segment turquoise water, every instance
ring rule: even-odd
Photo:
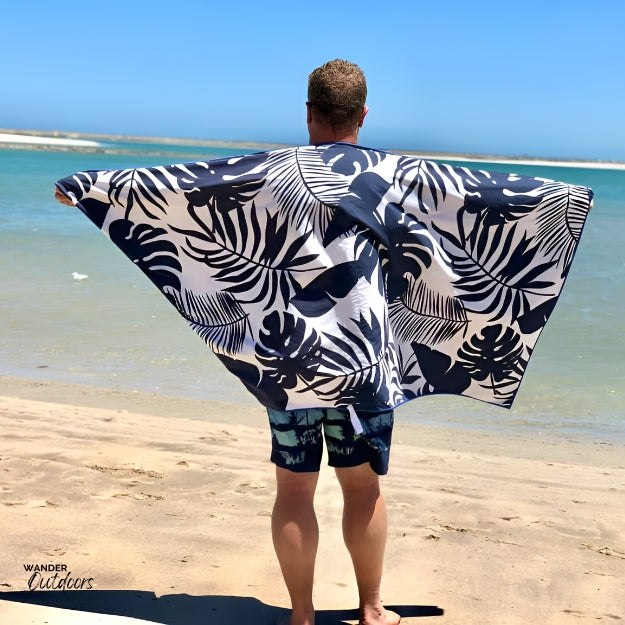
[[[209,350],[137,269],[77,210],[60,205],[53,198],[54,180],[79,170],[132,167],[236,155],[236,149],[127,144],[115,144],[109,154],[0,149],[0,263],[2,286],[0,298],[0,374],[167,394],[176,396],[255,403],[236,379],[226,372]],[[562,297],[551,320],[540,339],[513,409],[508,411],[460,398],[444,397],[424,398],[402,407],[398,413],[403,420],[500,432],[588,438],[625,444],[625,171],[571,167],[460,163],[483,169],[510,171],[590,186],[595,190],[595,203]],[[77,280],[73,274],[89,277]]]

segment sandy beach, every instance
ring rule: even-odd
[[[6,378],[0,400],[0,514],[2,565],[0,572],[0,622],[9,624],[165,623],[174,625],[275,623],[288,604],[269,535],[274,486],[264,409],[247,406],[107,392]],[[399,409],[390,469],[383,485],[389,511],[389,531],[383,599],[403,616],[403,622],[466,625],[613,623],[625,621],[625,448],[612,445],[512,437],[402,424]],[[356,622],[356,589],[340,533],[341,499],[332,470],[323,468],[317,496],[321,540],[316,577],[316,603],[319,625]]]
[[[98,147],[100,143],[92,140],[53,136],[0,132],[0,144],[20,144],[33,147],[46,145],[53,146],[76,147]]]
[[[11,625],[127,625],[142,623],[177,625],[271,625],[285,615],[288,601],[271,543],[270,517],[274,494],[274,469],[269,461],[270,441],[265,411],[259,406],[178,398],[0,375],[0,623]],[[383,598],[408,624],[475,625],[557,625],[625,622],[625,446],[551,437],[547,426],[533,438],[464,430],[460,418],[456,429],[407,424],[398,409],[389,475],[382,480],[390,518]],[[356,623],[357,594],[350,561],[341,539],[341,496],[333,471],[324,466],[316,498],[321,537],[316,576],[317,625]],[[104,136],[17,136],[0,129],[0,146],[75,151],[100,150]],[[15,342],[18,350],[35,354],[24,370],[51,372],[81,367],[72,360],[62,366],[53,360],[54,349],[65,348],[63,334],[57,347]],[[612,334],[609,345],[616,354],[605,360],[606,393],[619,392],[620,352]],[[538,392],[536,410],[548,402],[557,406],[554,424],[561,415],[563,397]],[[42,316],[34,313],[14,327],[29,333]],[[569,413],[591,422],[590,407],[573,405]],[[54,332],[68,324],[65,307],[50,323]],[[605,300],[592,295],[598,309],[616,300],[608,291]],[[600,279],[618,293],[617,278]],[[589,392],[593,408],[602,399]],[[180,366],[175,359],[165,374]],[[525,411],[518,419],[533,422]],[[584,162],[579,167],[606,166]],[[67,344],[78,338],[70,332]]]

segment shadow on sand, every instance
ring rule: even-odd
[[[0,593],[0,600],[12,601],[34,605],[129,617],[146,620],[165,625],[273,625],[288,613],[286,609],[265,604],[252,597],[224,596],[193,596],[185,594],[174,594],[157,597],[153,592],[126,590],[95,591],[25,591]],[[338,625],[347,621],[358,621],[357,610],[320,610],[316,616],[316,625]],[[443,616],[443,610],[435,606],[422,606],[391,605],[387,606],[405,618]]]

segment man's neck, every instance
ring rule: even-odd
[[[316,144],[338,142],[357,144],[358,142],[358,132],[337,132],[327,128],[325,132],[321,131],[314,131],[311,129],[309,133],[309,144]]]
[[[358,139],[359,131],[362,126],[369,109],[365,106],[358,122],[351,127],[344,129],[335,129],[332,125],[327,123],[323,120],[318,118],[313,114],[313,110],[309,102],[307,102],[307,122],[309,134],[309,144],[315,144],[341,142],[345,143],[358,144]]]
[[[309,109],[307,121],[309,136],[309,144],[315,144],[339,142],[358,144],[358,137],[360,126],[356,126],[349,128],[337,129],[327,123],[312,116]]]

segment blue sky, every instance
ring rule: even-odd
[[[345,58],[361,65],[368,79],[370,112],[360,136],[361,143],[373,147],[506,155],[625,160],[625,2],[621,0],[464,1],[320,0],[309,2],[266,0],[262,2],[194,0],[168,2],[136,0],[92,2],[37,0],[5,3],[2,9],[2,85],[0,127],[294,143],[306,143],[305,108],[307,76],[313,68],[332,58]]]

